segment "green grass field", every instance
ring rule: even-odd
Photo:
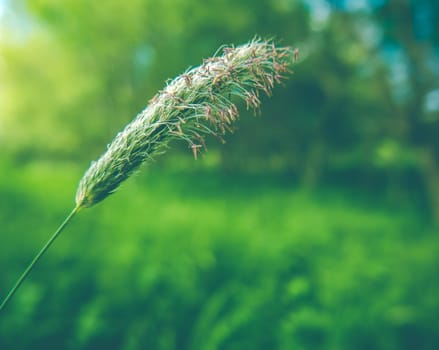
[[[383,199],[343,187],[307,191],[297,189],[289,178],[270,175],[228,174],[200,168],[191,172],[172,169],[159,164],[134,177],[103,204],[81,211],[44,258],[0,317],[0,349],[387,349],[433,349],[439,342],[439,281],[436,274],[439,263],[439,242],[436,231],[424,222],[422,213],[413,203],[394,207]],[[0,178],[0,292],[3,297],[26,265],[73,206],[76,183],[82,174],[75,164],[36,163],[21,167],[3,160]]]

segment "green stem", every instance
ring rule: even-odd
[[[75,207],[60,226],[43,247],[28,266],[22,274],[8,294],[3,301],[0,306],[0,312],[2,311],[8,302],[16,292],[21,285],[29,274],[36,264],[64,229],[78,211],[80,207]]]

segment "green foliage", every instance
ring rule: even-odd
[[[432,267],[438,265],[439,249],[435,232],[424,226],[413,208],[396,211],[361,194],[330,190],[316,194],[292,188],[283,178],[264,176],[233,176],[205,171],[188,173],[155,167],[125,185],[125,189],[103,205],[82,213],[46,257],[0,320],[0,347],[18,349],[55,347],[62,349],[143,349],[236,349],[297,348],[338,349],[342,348],[377,349],[431,349],[438,340],[437,318],[439,285]],[[47,237],[47,228],[56,226],[70,204],[65,193],[71,193],[80,171],[70,165],[60,166],[35,164],[5,175],[18,177],[13,188],[2,178],[0,209],[4,226],[1,259],[1,290],[6,290],[33,253]]]

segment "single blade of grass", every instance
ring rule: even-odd
[[[128,178],[145,162],[164,152],[170,141],[175,138],[187,140],[196,160],[199,152],[206,147],[203,135],[213,135],[222,140],[222,136],[228,131],[232,131],[234,122],[238,119],[238,109],[233,99],[240,99],[244,101],[248,109],[258,110],[261,104],[260,97],[262,91],[270,97],[275,83],[280,83],[285,76],[291,63],[297,60],[298,51],[287,47],[278,47],[271,41],[255,39],[239,47],[222,47],[222,54],[204,60],[201,65],[187,71],[173,80],[151,100],[148,106],[114,138],[107,150],[97,161],[93,162],[80,181],[76,195],[76,206],[28,266],[8,294],[0,306],[0,312],[13,296],[37,263],[78,211],[82,208],[90,207],[103,200],[118,189],[122,182]]]

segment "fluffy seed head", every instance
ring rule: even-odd
[[[277,47],[270,41],[255,40],[238,47],[222,47],[222,54],[204,60],[201,65],[187,71],[172,81],[161,91],[151,99],[148,106],[114,138],[107,150],[98,160],[93,162],[80,181],[76,195],[76,204],[78,208],[91,206],[101,201],[116,190],[122,182],[126,179],[144,162],[163,152],[169,141],[176,138],[187,140],[195,158],[200,150],[205,147],[203,135],[212,134],[222,139],[225,132],[233,130],[233,123],[238,119],[238,109],[233,101],[237,98],[245,101],[247,109],[258,110],[260,105],[259,92],[263,92],[270,96],[275,83],[279,83],[288,71],[288,67],[296,57],[298,50],[293,53],[289,47]]]

